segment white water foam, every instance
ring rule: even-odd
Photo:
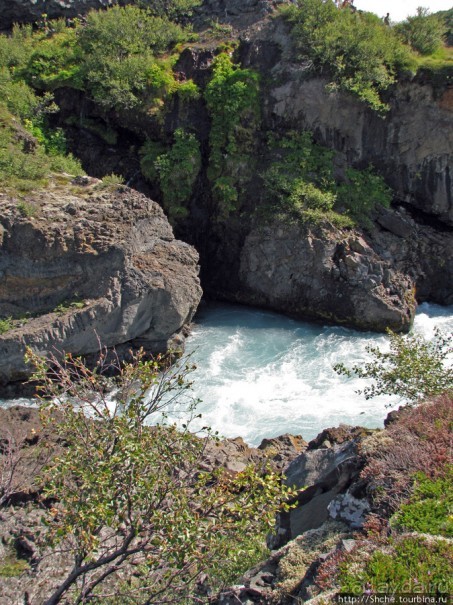
[[[195,396],[203,400],[197,409],[203,416],[199,424],[207,424],[224,436],[233,437],[240,435],[250,444],[256,445],[265,437],[272,437],[286,432],[301,434],[309,441],[324,428],[342,423],[376,428],[381,426],[388,411],[401,403],[399,399],[383,396],[369,401],[355,392],[365,386],[364,380],[340,378],[332,368],[337,363],[342,362],[349,366],[363,362],[370,357],[366,350],[369,345],[387,348],[388,342],[386,336],[360,332],[340,327],[324,326],[297,321],[274,313],[231,305],[217,304],[205,308],[200,314],[188,342],[188,350],[192,351],[198,367],[193,376]],[[430,339],[436,326],[446,332],[453,331],[453,308],[424,304],[419,307],[413,330]]]
[[[201,400],[197,410],[203,416],[191,425],[193,431],[207,425],[226,437],[242,436],[249,444],[258,445],[263,438],[276,436],[285,433],[300,434],[307,440],[314,438],[322,429],[342,423],[376,428],[381,426],[388,411],[402,403],[395,397],[381,397],[368,400],[354,391],[365,387],[364,380],[340,378],[333,369],[334,364],[342,362],[349,366],[366,361],[369,357],[366,346],[388,347],[388,339],[382,335],[359,332],[341,327],[325,326],[299,321],[275,313],[234,305],[216,304],[206,306],[199,314],[187,344],[188,352],[193,351],[193,359],[198,366],[191,378],[194,382],[193,395]],[[444,332],[453,332],[453,308],[424,304],[419,307],[413,331],[431,339],[436,326]],[[34,400],[22,399],[0,401],[0,406],[32,405]],[[184,403],[168,419],[178,422],[185,420]]]

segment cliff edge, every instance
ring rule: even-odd
[[[181,342],[181,329],[192,319],[202,294],[198,276],[198,255],[192,247],[175,239],[171,228],[161,208],[143,195],[124,186],[104,188],[101,182],[87,177],[80,177],[70,183],[56,184],[46,190],[30,194],[20,202],[5,195],[0,196],[0,315],[9,318],[10,329],[0,335],[0,385],[24,379],[30,372],[23,359],[26,345],[43,354],[56,350],[82,355],[98,352],[100,343],[108,348],[121,345],[145,347],[149,352],[163,352]]]

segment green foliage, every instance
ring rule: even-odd
[[[220,468],[213,471],[201,470],[209,435],[202,440],[188,431],[195,412],[195,402],[191,401],[189,376],[193,367],[188,359],[173,365],[163,358],[146,360],[142,350],[128,365],[111,364],[103,352],[95,370],[89,370],[80,360],[68,357],[61,361],[53,357],[48,364],[28,349],[27,355],[36,367],[36,378],[41,384],[43,423],[52,425],[52,430],[65,445],[52,460],[44,474],[46,497],[57,502],[48,515],[48,539],[51,546],[61,545],[73,557],[74,565],[54,594],[54,598],[69,597],[80,601],[93,600],[107,577],[110,594],[122,593],[122,604],[145,594],[148,603],[155,597],[164,602],[182,602],[193,594],[195,581],[206,569],[215,577],[217,570],[238,572],[236,541],[244,548],[244,537],[250,534],[263,535],[273,526],[275,513],[290,493],[281,486],[280,476],[269,470],[251,467],[233,476]],[[166,413],[178,406],[186,421],[181,420],[180,428],[167,422]],[[117,371],[116,386],[112,396],[103,372]],[[102,603],[114,603],[116,597],[104,597]]]
[[[347,214],[357,223],[367,227],[370,223],[370,216],[375,209],[379,207],[390,207],[392,196],[391,190],[386,185],[381,177],[373,173],[372,168],[370,167],[366,170],[359,170],[351,168],[346,170],[346,180],[337,187],[337,207],[341,212]]]
[[[389,331],[389,339],[390,351],[384,352],[376,347],[368,347],[366,351],[373,356],[373,360],[361,366],[354,365],[352,369],[348,369],[342,364],[335,365],[335,369],[339,374],[375,380],[373,384],[367,387],[362,391],[367,399],[380,395],[397,395],[405,399],[411,405],[417,404],[430,396],[453,391],[453,374],[451,370],[451,355],[453,351],[451,334],[446,335],[436,328],[433,340],[428,341],[417,335],[402,336]]]
[[[384,592],[388,594],[405,592],[414,593],[450,593],[453,587],[451,576],[451,568],[453,561],[453,546],[448,542],[441,540],[434,540],[419,536],[414,537],[402,537],[388,547],[386,553],[382,550],[375,550],[371,556],[359,570],[357,563],[351,566],[348,560],[340,566],[340,576],[341,592],[356,594],[362,595],[366,585],[371,587],[372,592]]]
[[[336,197],[334,193],[334,182],[332,174],[332,166],[333,152],[314,144],[310,133],[305,131],[299,132],[291,131],[282,139],[271,139],[270,146],[276,158],[264,175],[266,194],[269,200],[276,200],[278,211],[304,219],[308,218],[307,211],[314,211],[313,218],[319,213],[323,215],[332,210]]]
[[[259,75],[250,69],[242,69],[234,64],[227,51],[218,55],[214,61],[212,77],[205,90],[205,98],[211,118],[210,151],[208,177],[213,184],[212,193],[217,206],[218,216],[225,217],[237,207],[241,182],[242,163],[248,169],[251,161],[250,155],[254,148],[253,133],[259,119]]]
[[[33,37],[33,51],[20,73],[30,85],[38,89],[51,90],[61,86],[68,86],[79,89],[83,87],[80,66],[80,51],[77,45],[77,38],[79,30],[75,28],[66,28],[62,31],[44,38],[39,32]]]
[[[268,203],[273,204],[273,210],[295,219],[317,223],[326,219],[341,227],[351,227],[357,224],[365,226],[369,223],[371,213],[378,205],[389,206],[391,199],[390,191],[381,177],[373,173],[371,168],[362,171],[350,168],[346,172],[346,181],[337,184],[334,178],[333,169],[334,152],[314,143],[309,132],[288,132],[285,138],[270,140],[269,147],[274,159],[270,167],[263,176]]]
[[[10,578],[19,576],[30,569],[30,565],[27,561],[23,559],[19,559],[14,556],[9,556],[3,560],[0,564],[0,577]]]
[[[114,6],[104,11],[90,11],[83,26],[76,18],[68,27],[63,21],[47,23],[45,27],[34,32],[29,28],[15,28],[11,37],[0,36],[0,73],[3,67],[12,77],[10,96],[20,98],[19,91],[14,91],[14,85],[24,87],[23,82],[41,90],[51,91],[63,86],[85,90],[103,107],[129,109],[145,104],[149,109],[181,88],[181,99],[194,98],[197,91],[193,83],[176,81],[172,71],[172,63],[160,56],[180,42],[187,40],[191,36],[189,31],[170,21],[171,12],[156,17],[156,11],[129,5],[125,7]],[[191,4],[188,0],[182,0],[181,4]]]
[[[402,505],[392,520],[394,525],[405,530],[440,535],[451,538],[453,534],[453,466],[448,465],[444,475],[436,479],[431,479],[423,473],[417,473],[413,494],[408,503]]]
[[[50,172],[67,172],[74,175],[83,173],[80,163],[71,156],[66,154],[66,143],[62,129],[53,130],[48,127],[47,115],[57,110],[50,91],[38,96],[23,79],[34,51],[34,45],[41,40],[42,34],[34,34],[30,26],[14,27],[10,37],[0,35],[0,180],[3,187],[13,188],[20,191],[27,191],[44,184]]]
[[[71,310],[75,310],[84,308],[86,306],[86,302],[81,300],[75,300],[73,301],[64,301],[55,307],[53,311],[55,313],[62,315],[66,313]]]
[[[394,81],[398,71],[407,69],[412,63],[408,49],[402,44],[395,32],[384,25],[380,19],[371,13],[346,10],[338,10],[332,0],[299,0],[294,4],[284,8],[283,14],[293,25],[292,33],[300,56],[311,59],[315,68],[330,75],[331,81],[329,86],[331,90],[340,89],[352,93],[378,112],[385,112],[388,108],[381,95]]]
[[[93,97],[100,105],[107,108],[116,107],[128,109],[138,106],[143,102],[145,93],[161,97],[174,92],[178,87],[171,70],[166,63],[158,60],[156,55],[165,51],[175,44],[187,39],[187,35],[181,27],[171,22],[167,18],[153,16],[147,11],[134,6],[120,7],[116,6],[106,11],[94,11],[89,13],[86,25],[82,28],[78,37],[78,45],[80,49],[80,73]]]
[[[0,35],[0,67],[12,68],[13,69],[23,66],[28,60],[33,50],[33,29],[31,25],[19,25],[15,24],[10,36]]]
[[[177,129],[174,134],[174,143],[168,152],[157,156],[154,162],[154,167],[158,177],[163,196],[163,203],[171,219],[183,218],[188,214],[187,205],[193,192],[193,188],[201,166],[201,155],[198,141],[193,133],[188,133],[181,129]]]
[[[429,55],[435,52],[442,47],[444,34],[446,29],[445,22],[437,15],[430,15],[428,9],[422,7],[418,7],[416,16],[410,16],[404,21],[395,25],[395,31],[399,34],[406,44],[410,45],[413,49],[423,55]]]
[[[5,333],[13,329],[14,325],[13,321],[11,317],[8,318],[0,319],[0,335]]]
[[[147,139],[139,151],[141,157],[140,162],[141,171],[144,177],[151,182],[154,182],[158,180],[158,173],[156,169],[155,163],[158,157],[165,153],[165,146],[160,142]]]
[[[120,175],[115,174],[114,172],[109,175],[105,175],[102,179],[101,183],[95,186],[98,189],[105,189],[116,188],[124,184],[124,178]]]
[[[438,17],[443,21],[445,29],[444,33],[445,35],[445,41],[448,46],[453,46],[453,8],[445,11],[440,11],[434,14]]]
[[[25,218],[26,217],[30,218],[35,216],[37,213],[37,207],[32,204],[29,203],[24,201],[21,201],[17,203],[17,208],[21,216]]]

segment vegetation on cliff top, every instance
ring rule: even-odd
[[[380,113],[384,113],[388,108],[384,92],[404,73],[417,72],[418,54],[429,55],[440,50],[443,44],[443,37],[447,30],[447,26],[441,18],[435,15],[431,15],[424,9],[419,9],[417,15],[394,27],[387,25],[378,17],[372,13],[348,9],[339,10],[333,0],[299,0],[283,7],[282,11],[285,17],[292,25],[292,34],[300,58],[310,59],[317,70],[330,78],[329,90],[339,89],[353,94]]]
[[[269,207],[295,219],[316,221],[329,220],[342,227],[368,224],[376,206],[389,204],[390,192],[371,167],[360,170],[349,167],[333,179],[330,152],[312,145],[310,161],[303,157],[297,165],[295,143],[280,141],[283,153],[262,146],[266,136],[260,118],[261,95],[259,74],[234,62],[234,42],[218,49],[204,91],[174,69],[183,44],[194,39],[187,17],[198,2],[194,0],[167,0],[156,3],[145,2],[88,13],[85,19],[49,21],[44,17],[38,28],[15,26],[10,36],[0,35],[0,178],[4,185],[25,189],[45,183],[48,172],[81,173],[81,166],[67,153],[63,130],[51,127],[59,120],[52,93],[63,87],[81,91],[96,104],[96,117],[70,116],[65,124],[89,130],[110,144],[117,144],[117,131],[112,128],[111,121],[139,113],[149,126],[140,154],[142,175],[160,188],[162,202],[173,223],[188,217],[198,175],[205,170],[209,189],[208,214],[219,222],[236,213],[251,210],[250,191],[258,180],[256,174],[267,156],[271,165],[264,175],[264,198]],[[438,17],[421,12],[397,27],[389,27],[371,13],[338,9],[333,1],[303,0],[281,8],[291,24],[298,58],[310,59],[314,68],[330,78],[329,88],[349,91],[380,113],[387,109],[386,91],[401,73],[422,67],[442,79],[445,65],[439,46],[445,26]],[[183,109],[195,101],[205,103],[210,117],[209,153],[202,149],[200,133],[190,120],[181,117]],[[177,110],[179,124],[172,135],[165,131],[165,119]],[[409,43],[420,52],[435,52],[424,59],[410,50]],[[308,145],[300,144],[302,157]],[[302,140],[306,133],[297,133]]]

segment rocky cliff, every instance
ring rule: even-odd
[[[8,29],[15,23],[31,23],[39,21],[43,15],[50,19],[65,17],[70,18],[85,14],[89,9],[98,9],[108,7],[118,3],[114,0],[11,0],[5,0],[2,4],[2,13],[0,19],[0,29]]]
[[[181,330],[191,319],[202,295],[198,277],[198,255],[192,247],[174,239],[172,230],[159,206],[139,193],[125,187],[102,188],[101,182],[84,177],[72,184],[54,184],[53,188],[32,194],[20,203],[2,194],[0,226],[0,314],[13,319],[11,329],[0,336],[0,384],[26,378],[30,370],[24,363],[24,352],[27,345],[42,353],[57,350],[83,355],[98,352],[100,343],[106,346],[143,346],[150,352],[165,351],[181,342]]]
[[[248,234],[241,252],[239,300],[252,301],[259,305],[280,309],[291,314],[326,319],[332,322],[353,325],[365,329],[385,331],[387,327],[399,331],[409,328],[415,309],[415,300],[411,292],[412,280],[392,269],[391,263],[383,261],[363,239],[356,235],[346,235],[333,227],[315,228],[274,224],[262,229],[254,229]]]
[[[149,112],[144,105],[132,110],[96,106],[90,91],[60,87],[53,92],[61,111],[52,120],[65,129],[73,152],[81,158],[88,173],[100,176],[113,172],[124,175],[129,183],[166,205],[153,164],[155,157],[144,158],[150,146],[168,153],[178,127],[194,136],[199,147],[201,166],[175,226],[177,236],[195,246],[200,253],[202,286],[210,297],[264,306],[298,316],[331,321],[366,329],[406,331],[411,325],[417,302],[430,301],[448,305],[453,303],[453,210],[451,177],[453,140],[451,82],[446,78],[438,80],[423,72],[411,77],[407,75],[385,93],[389,111],[383,117],[352,95],[326,90],[327,80],[314,70],[313,65],[297,56],[288,23],[275,11],[278,3],[265,0],[230,1],[207,0],[195,12],[194,22],[201,39],[184,47],[173,69],[179,82],[193,81],[198,87],[197,95],[186,100],[176,94],[161,99]],[[347,182],[349,169],[365,170],[371,165],[392,189],[392,208],[370,213],[368,224],[343,230],[327,221],[317,225],[282,221],[271,208],[264,219],[260,212],[267,201],[263,175],[275,160],[267,143],[272,138],[281,140],[292,132],[310,131],[315,143],[332,151],[331,171],[337,183]],[[237,194],[234,211],[219,216],[212,173],[211,136],[215,116],[206,104],[205,90],[213,74],[214,62],[226,40],[233,63],[258,75],[257,108],[244,110],[231,135],[233,154],[221,149],[222,179],[233,184]],[[58,14],[68,15],[103,3],[59,3]],[[40,3],[17,2],[29,15]]]
[[[236,128],[250,148],[241,157],[226,159],[227,177],[238,184],[237,212],[221,219],[216,215],[212,183],[209,179],[211,118],[202,96],[185,104],[177,99],[167,103],[158,123],[151,114],[120,111],[105,113],[85,95],[61,90],[56,93],[61,108],[59,122],[66,126],[76,155],[81,156],[88,171],[122,172],[136,186],[161,197],[157,181],[144,180],[138,151],[145,139],[159,140],[168,146],[177,127],[195,133],[200,145],[203,164],[191,197],[184,202],[189,214],[175,225],[179,236],[196,246],[201,256],[201,275],[205,292],[211,297],[268,307],[298,316],[338,322],[365,329],[382,330],[388,327],[401,332],[408,329],[415,313],[415,301],[431,301],[443,304],[453,303],[453,232],[453,209],[451,179],[453,141],[451,91],[448,81],[435,83],[422,75],[398,83],[388,93],[389,112],[382,117],[349,94],[326,91],[327,80],[317,76],[310,64],[296,59],[288,26],[280,17],[269,17],[274,5],[252,0],[244,4],[210,1],[197,12],[196,24],[203,31],[203,19],[213,15],[228,29],[230,38],[238,42],[233,58],[238,65],[260,74],[260,106],[254,117],[246,116]],[[283,137],[300,130],[310,131],[316,143],[334,152],[332,167],[335,178],[344,182],[348,168],[364,169],[372,165],[392,189],[393,207],[371,215],[371,223],[354,231],[340,229],[327,222],[321,226],[285,224],[269,214],[265,220],[258,216],[265,201],[263,174],[274,161],[266,145],[269,137]],[[175,67],[181,80],[194,79],[203,94],[209,80],[220,40],[204,39],[202,43],[184,49]],[[92,124],[113,129],[118,138],[116,145],[103,141]],[[83,115],[78,125],[66,125],[74,114]]]

